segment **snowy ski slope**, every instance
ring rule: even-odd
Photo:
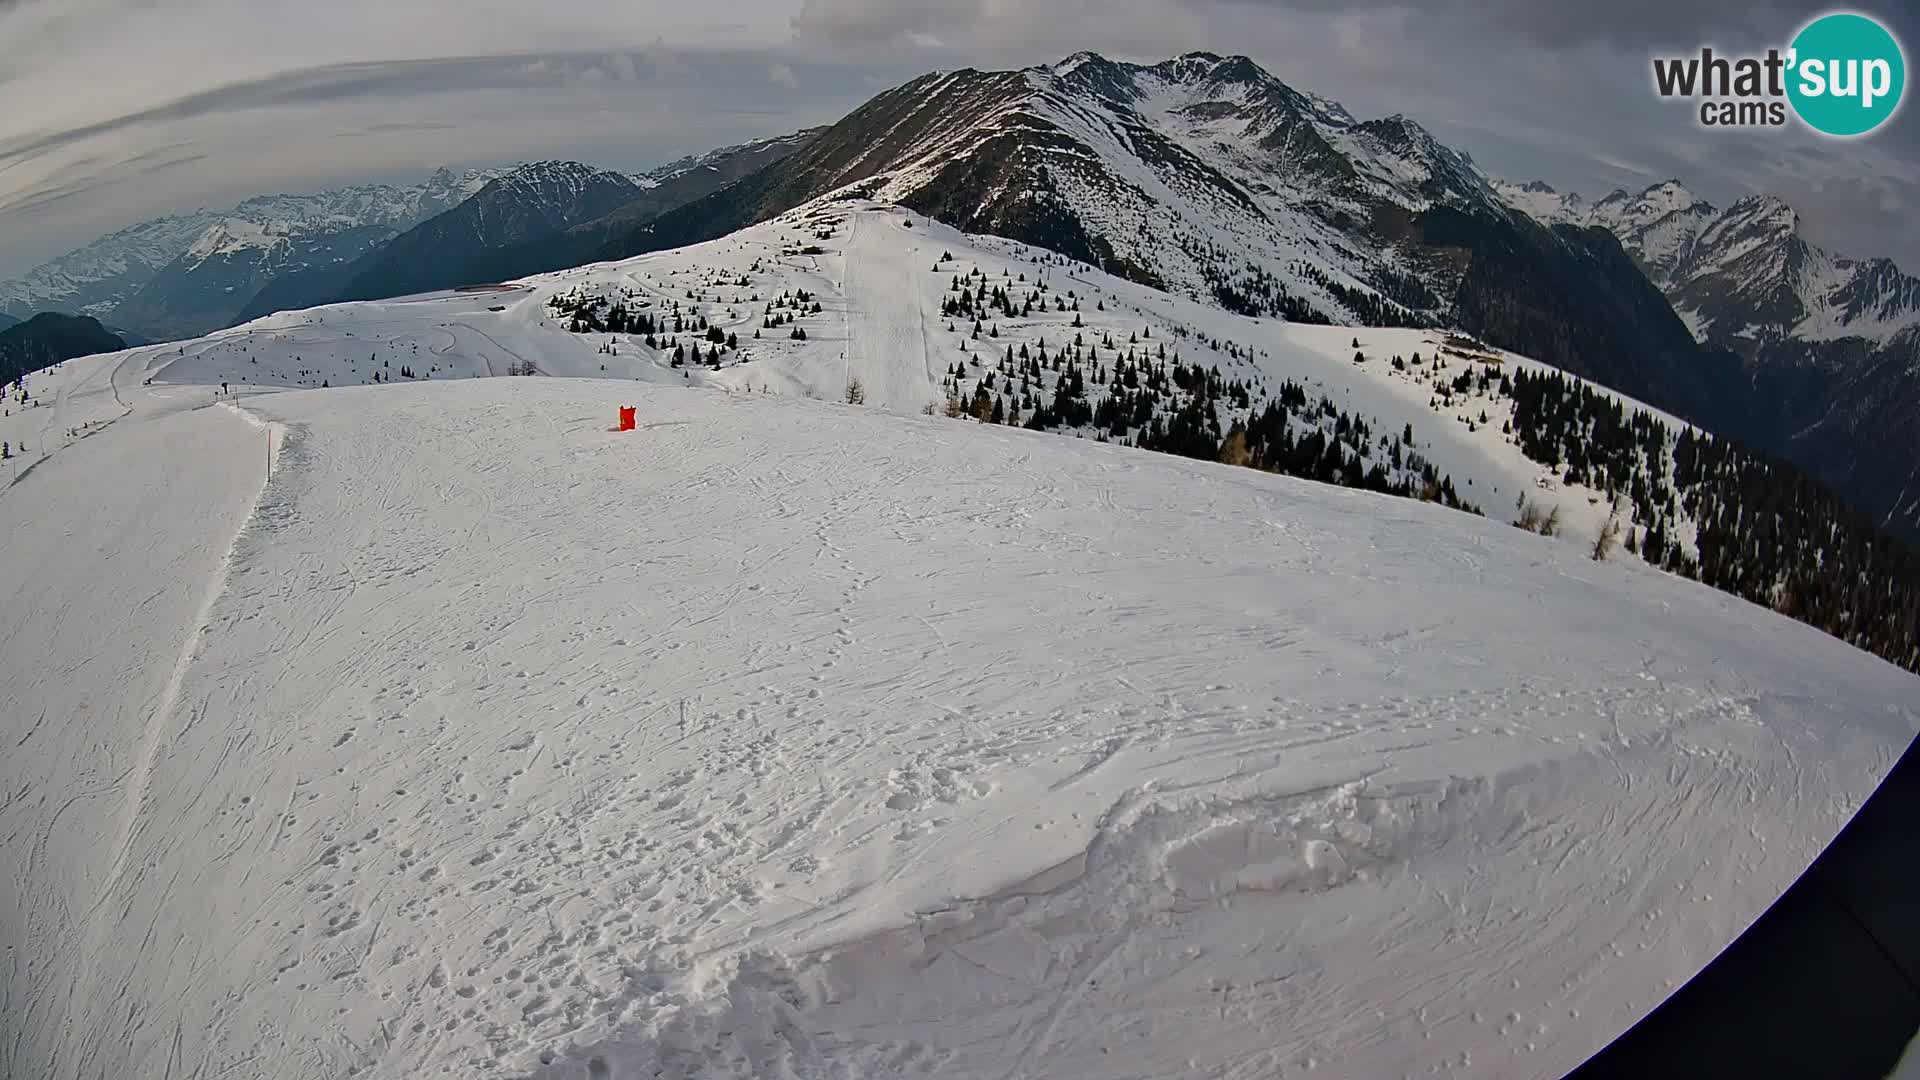
[[[814,234],[784,222],[709,246],[478,293],[284,315],[198,342],[74,361],[31,378],[0,434],[30,447],[0,498],[0,864],[0,1075],[703,1077],[1557,1076],[1632,1022],[1733,938],[1835,833],[1920,727],[1914,677],[1799,624],[1682,580],[1453,510],[1071,438],[917,414],[969,338],[944,331],[939,253],[1021,272],[1012,246],[957,238],[891,212],[837,213],[832,254],[780,256]],[[1315,379],[1371,408],[1422,410],[1429,446],[1479,487],[1535,481],[1507,444],[1433,414],[1420,387],[1351,357],[1352,331],[1254,324],[1052,268],[1053,287],[1097,290],[1114,333],[1139,323],[1193,351],[1202,333],[1248,344],[1247,369]],[[744,362],[675,370],[655,349],[553,326],[544,297],[588,282],[685,300],[758,261],[764,296],[808,289],[823,309],[752,342],[761,309],[737,303]],[[339,388],[417,359],[440,372],[396,386]],[[517,362],[594,378],[478,378]],[[868,385],[868,408],[803,397],[838,398],[850,374]],[[1000,332],[1059,340],[1059,314]],[[1367,350],[1394,351],[1396,331],[1358,331]],[[638,406],[638,431],[608,431],[619,405]]]

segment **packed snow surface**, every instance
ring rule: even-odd
[[[866,369],[878,396],[914,393],[944,367],[887,266],[861,265],[811,327],[842,326],[695,379],[641,354],[615,379],[485,378],[215,395],[219,343],[297,333],[310,371],[326,336],[344,364],[403,326],[449,369],[479,375],[511,348],[556,374],[590,374],[594,346],[511,306],[565,285],[336,309],[187,344],[74,361],[29,379],[38,405],[0,417],[0,436],[33,442],[0,497],[0,943],[0,1076],[1014,1077],[1557,1076],[1624,1029],[1738,935],[1832,837],[1920,728],[1914,677],[1802,625],[1699,586],[1458,511],[1071,438],[798,397]],[[302,378],[283,345],[230,363]],[[621,405],[638,408],[637,431],[610,431]]]

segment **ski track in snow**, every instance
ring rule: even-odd
[[[931,363],[925,312],[929,302],[918,283],[930,280],[925,264],[934,259],[917,243],[903,243],[884,232],[903,229],[906,216],[860,214],[849,220],[845,254],[842,258],[849,329],[847,345],[848,379],[859,378],[868,402],[887,404],[906,412],[917,403],[930,404],[945,401]],[[937,297],[930,301],[937,310]]]
[[[86,972],[101,951],[122,953],[144,944],[136,928],[130,942],[121,904],[165,869],[139,858],[141,836],[154,822],[143,812],[150,753],[168,716],[169,674],[185,677],[183,646],[220,565],[222,546],[243,523],[266,466],[253,430],[219,410],[187,412],[188,402],[158,402],[141,421],[63,446],[51,439],[32,473],[0,496],[0,515],[8,540],[0,646],[8,664],[0,711],[8,727],[0,773],[0,847],[13,871],[0,898],[0,941],[8,942],[8,977],[0,980],[0,1015],[7,1018],[0,1050],[0,1075],[46,1075],[43,1040],[72,1037],[94,1010],[126,1012],[133,987],[98,991]],[[113,398],[90,374],[63,394],[63,411],[119,414]]]
[[[104,946],[101,938],[102,924],[98,918],[114,895],[127,868],[127,859],[144,809],[154,760],[165,732],[175,723],[182,688],[207,630],[207,619],[227,582],[232,552],[229,548],[208,580],[185,641],[143,729],[129,776],[120,783],[125,792],[113,849],[114,857],[99,888],[99,895],[89,915],[89,930],[83,949],[90,959]]]
[[[263,491],[267,438],[195,384],[142,386],[139,371],[185,374],[221,339],[70,363],[36,378],[59,431],[93,425],[0,496],[0,747],[0,918],[0,1075],[686,1077],[1556,1076],[1624,1029],[1740,932],[1830,839],[1920,726],[1912,677],[1803,626],[1699,586],[1442,508],[1050,435],[819,402],[570,379],[502,379],[244,396],[239,404],[283,441]],[[856,312],[842,341],[755,344],[786,359],[699,375],[708,387],[840,390],[848,371],[903,413],[938,386],[922,316],[946,280],[926,270],[951,239],[876,213],[850,224],[847,261],[794,259],[795,280]],[[357,356],[384,317],[468,371],[517,355],[581,375],[586,355],[544,348],[532,322],[447,326],[447,298],[317,313]],[[583,271],[676,287],[667,258]],[[622,404],[638,404],[639,431],[607,430]]]

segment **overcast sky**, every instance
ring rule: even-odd
[[[1887,255],[1920,272],[1920,122],[1911,108],[1866,140],[1828,141],[1797,130],[1702,131],[1689,107],[1653,97],[1648,62],[1653,54],[1778,46],[1822,7],[1751,0],[1626,0],[1569,4],[1519,0],[736,0],[699,4],[653,0],[299,0],[0,0],[0,278],[155,214],[228,204],[253,193],[309,190],[362,180],[417,180],[433,168],[564,157],[632,170],[712,147],[834,120],[880,90],[932,69],[1022,67],[1087,49],[1148,61],[1196,49],[1249,55],[1285,81],[1339,100],[1361,117],[1404,112],[1496,174],[1594,194],[1677,177],[1720,205],[1753,191],[1774,192],[1800,208],[1809,237],[1849,255]],[[1880,0],[1857,9],[1887,20],[1912,53],[1920,28],[1911,0]]]

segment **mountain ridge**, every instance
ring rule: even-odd
[[[1243,314],[1350,325],[1453,326],[1669,410],[1696,424],[1797,461],[1866,510],[1910,536],[1920,535],[1920,486],[1903,479],[1920,461],[1894,441],[1905,423],[1870,430],[1858,409],[1836,407],[1814,438],[1786,438],[1822,419],[1791,407],[1785,419],[1759,416],[1780,408],[1760,388],[1738,340],[1700,333],[1702,317],[1658,285],[1697,263],[1698,201],[1676,180],[1602,198],[1579,216],[1534,215],[1508,204],[1513,192],[1403,115],[1360,120],[1338,103],[1292,88],[1246,58],[1196,52],[1155,64],[1130,64],[1083,52],[1052,64],[996,73],[969,69],[931,73],[870,98],[795,155],[712,195],[662,215],[599,249],[593,258],[608,260],[710,240],[837,191],[901,205],[970,232],[1002,236],[1055,251],[1085,264]],[[1870,460],[1884,448],[1902,468],[1894,473]],[[1905,489],[1911,513],[1893,505]],[[1835,429],[1839,416],[1863,418]]]
[[[1002,236],[1241,314],[1356,325],[1459,326],[1495,344],[1536,355],[1564,369],[1686,412],[1737,364],[1702,347],[1610,233],[1541,223],[1505,204],[1483,171],[1404,116],[1361,121],[1339,104],[1289,86],[1246,58],[1196,52],[1151,65],[1120,63],[1086,52],[1051,65],[1001,72],[935,72],[874,96],[793,156],[722,191],[668,213],[602,248],[594,257],[607,260],[709,240],[836,191],[895,203],[970,232]]]
[[[1798,211],[1778,197],[1758,192],[1719,209],[1671,179],[1635,194],[1619,190],[1592,204],[1539,183],[1497,185],[1514,206],[1545,220],[1598,226],[1612,232],[1664,294],[1698,340],[1735,359],[1732,369],[1719,378],[1721,394],[1699,405],[1705,426],[1791,458],[1908,539],[1920,539],[1920,281],[1886,258],[1857,259],[1836,254],[1804,238]]]
[[[547,162],[521,166],[495,181],[463,203],[372,250],[334,276],[269,296],[275,306],[252,304],[237,322],[275,310],[345,300],[376,299],[435,289],[491,283],[586,262],[608,232],[638,223],[718,189],[804,145],[813,132],[802,131],[685,156],[643,173],[622,175],[574,162]]]
[[[608,213],[640,196],[644,188],[626,175],[577,162],[548,160],[523,164],[494,178],[469,198],[371,250],[346,268],[348,280],[332,300],[374,299],[476,283],[469,268],[493,251],[557,232],[570,225]]]
[[[493,177],[494,170],[455,171],[443,167],[414,185],[358,184],[305,193],[257,195],[223,209],[207,209],[153,219],[121,229],[0,284],[0,309],[21,317],[44,309],[96,316],[152,338],[190,336],[223,326],[270,280],[340,259],[353,257],[420,218],[456,204]]]
[[[1632,194],[1621,188],[1590,204],[1576,193],[1561,193],[1538,181],[1520,184],[1496,180],[1496,190],[1516,208],[1546,223],[1602,227],[1614,232],[1703,340],[1721,340],[1750,354],[1757,346],[1790,338],[1828,340],[1856,336],[1881,344],[1920,324],[1920,278],[1904,273],[1890,258],[1848,258],[1805,240],[1798,212],[1778,196],[1754,192],[1720,208],[1690,192],[1680,180],[1666,180]]]

